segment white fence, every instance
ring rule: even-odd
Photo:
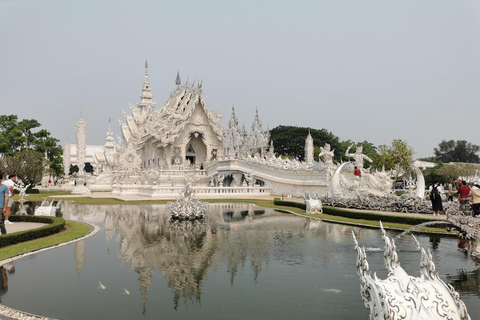
[[[257,186],[251,187],[216,187],[200,186],[198,187],[193,187],[198,198],[223,198],[221,197],[230,198],[244,198],[250,196],[270,196],[270,188]],[[174,198],[181,192],[184,187],[182,186],[166,186],[144,185],[138,185],[118,184],[113,186],[112,195],[135,195],[156,198]]]

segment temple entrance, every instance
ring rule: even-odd
[[[193,164],[194,166],[195,162],[196,157],[194,156],[186,156],[186,160],[188,160],[192,166]]]
[[[203,140],[203,134],[198,132],[194,132],[190,134],[189,141],[186,146],[185,159],[189,161],[191,165],[194,165],[199,167],[206,162],[206,146]]]

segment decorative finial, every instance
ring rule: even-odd
[[[148,69],[148,62],[146,59],[145,64],[145,69]]]
[[[177,71],[177,74],[175,83],[178,87],[181,83],[181,80],[179,75],[179,71]]]

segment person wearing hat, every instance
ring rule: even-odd
[[[473,202],[472,208],[474,217],[476,217],[480,216],[480,180],[478,180],[471,189],[471,194]]]

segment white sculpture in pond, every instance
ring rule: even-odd
[[[412,235],[417,245],[417,249],[421,252],[420,277],[414,277],[407,274],[399,264],[394,241],[387,237],[385,231],[381,225],[382,236],[385,244],[384,251],[384,260],[385,266],[388,270],[388,277],[384,280],[377,278],[375,272],[372,279],[366,255],[365,248],[360,248],[354,233],[352,232],[357,253],[357,273],[360,279],[361,294],[366,308],[370,310],[370,320],[381,319],[426,319],[450,319],[467,320],[471,319],[463,302],[452,286],[443,282],[435,271],[435,267],[430,251],[426,252]]]

